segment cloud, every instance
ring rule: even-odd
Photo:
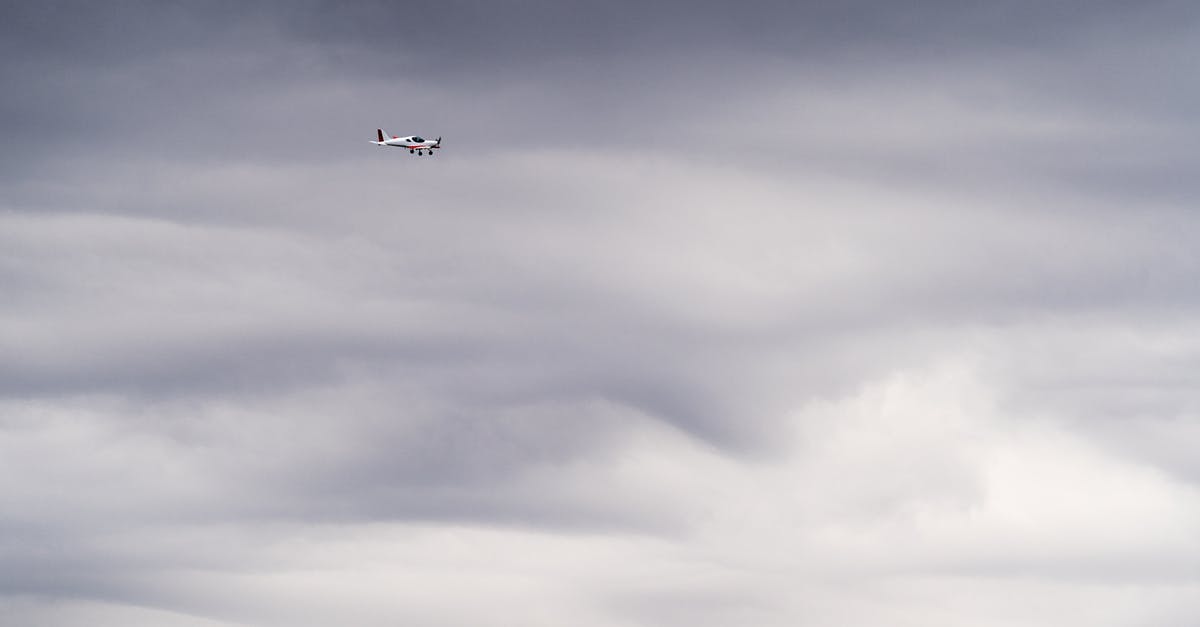
[[[70,579],[54,578],[51,589],[61,591],[69,580],[87,598],[91,595],[247,624],[321,624],[338,619],[377,624],[400,619],[462,624],[485,619],[498,606],[517,621],[546,622],[580,615],[585,624],[695,620],[713,624],[744,616],[779,625],[803,614],[818,625],[893,617],[903,624],[959,620],[987,607],[996,623],[1057,624],[1081,611],[1100,624],[1129,624],[1160,616],[1188,616],[1195,604],[1173,592],[1194,580],[1195,488],[1178,485],[1160,471],[1113,457],[1066,428],[1004,415],[971,367],[959,362],[935,370],[897,374],[843,398],[809,404],[788,419],[790,455],[750,463],[725,455],[653,420],[629,419],[618,457],[573,456],[541,471],[496,486],[508,497],[523,483],[543,502],[569,502],[568,491],[587,485],[591,504],[675,519],[675,528],[626,534],[594,529],[554,534],[535,527],[466,524],[369,521],[329,524],[317,510],[298,518],[229,521],[231,484],[258,500],[277,491],[259,483],[265,475],[245,474],[234,483],[220,477],[241,455],[267,466],[270,454],[305,457],[289,470],[294,478],[313,462],[306,447],[328,448],[328,436],[347,438],[345,428],[308,442],[295,434],[284,448],[248,435],[253,452],[227,441],[218,450],[186,442],[146,446],[143,427],[113,440],[68,429],[33,428],[41,442],[99,444],[105,455],[86,457],[93,485],[121,485],[127,500],[97,499],[91,508],[72,495],[68,502],[86,517],[88,533],[55,553],[42,546],[33,563],[73,569]],[[143,458],[156,447],[162,451],[156,473],[132,473],[131,454]],[[1030,593],[1037,602],[1015,606],[1005,601],[1015,590]],[[217,492],[181,489],[215,475]],[[367,480],[341,486],[378,497]],[[46,453],[28,435],[20,447],[34,455]],[[232,598],[217,591],[235,583],[248,593]],[[1146,603],[1119,591],[1136,582]],[[171,511],[171,500],[211,507]],[[42,477],[42,500],[59,482]],[[342,502],[326,494],[323,509],[337,509]],[[951,604],[935,590],[960,590]],[[27,537],[15,558],[37,546]]]
[[[0,517],[0,616],[11,623],[216,625],[475,624],[503,617],[526,624],[1147,624],[1195,617],[1196,493],[1193,318],[1196,220],[1190,215],[1188,88],[1173,73],[1190,48],[1183,10],[1019,6],[762,5],[735,12],[714,4],[484,7],[453,2],[400,9],[387,4],[6,9],[4,77],[0,234]],[[366,144],[375,127],[446,136],[443,154],[419,159]]]

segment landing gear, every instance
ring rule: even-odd
[[[410,154],[414,154],[416,152],[412,149],[410,149]]]
[[[434,154],[433,150],[429,150],[428,153],[429,156],[432,156]]]

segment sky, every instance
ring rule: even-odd
[[[426,626],[1147,626],[1200,622],[1200,213],[1198,10],[1192,2],[1034,2],[311,2],[4,2],[0,12],[0,624],[77,627]],[[370,145],[377,129],[445,139],[434,158]]]

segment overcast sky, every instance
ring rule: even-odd
[[[1200,14],[1191,2],[432,2],[3,3],[0,25],[0,624],[77,627],[394,626],[1144,626],[1200,623],[1200,123]],[[376,130],[446,138],[435,158],[370,145]]]

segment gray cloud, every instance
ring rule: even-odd
[[[503,616],[528,624],[1078,624],[1184,623],[1197,615],[1195,414],[1194,249],[1190,59],[1194,9],[1180,5],[963,4],[797,3],[628,5],[312,3],[282,5],[28,4],[3,8],[0,182],[0,617],[18,624],[284,625],[425,623],[464,626]],[[447,137],[442,155],[418,158],[366,144],[375,127]]]

